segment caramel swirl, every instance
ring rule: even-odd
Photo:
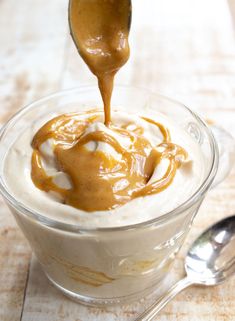
[[[61,195],[65,203],[79,209],[87,211],[97,211],[113,209],[124,204],[137,197],[159,193],[169,186],[174,178],[182,160],[186,158],[187,154],[185,150],[179,146],[171,142],[168,129],[161,124],[145,118],[143,120],[158,128],[162,134],[162,143],[157,146],[152,146],[150,142],[144,137],[144,129],[133,124],[124,124],[120,127],[110,125],[110,129],[117,134],[129,141],[129,147],[125,148],[114,136],[102,131],[86,132],[88,126],[97,121],[98,114],[80,113],[72,113],[59,116],[51,120],[42,127],[35,135],[32,144],[34,151],[32,157],[32,179],[35,185],[40,189],[46,192],[52,191]],[[55,184],[52,177],[47,175],[43,167],[41,145],[49,139],[53,139],[54,149],[53,151],[56,162],[57,169],[67,174],[71,182],[72,187],[68,189],[61,188]],[[107,144],[112,147],[115,152],[119,157],[115,157],[108,153],[98,150],[92,151],[87,148],[88,142],[101,142]],[[162,178],[153,182],[149,183],[155,169],[165,157],[169,162],[168,169]]]

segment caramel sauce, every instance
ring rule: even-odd
[[[128,40],[131,10],[129,0],[70,0],[69,11],[69,19],[72,36],[82,58],[97,78],[104,105],[104,123],[111,131],[127,139],[130,143],[128,148],[124,148],[114,136],[102,131],[86,133],[86,129],[100,117],[98,113],[93,112],[67,114],[56,117],[43,126],[35,135],[32,142],[33,151],[32,160],[32,171],[31,176],[34,183],[38,188],[46,192],[54,192],[62,196],[64,203],[85,211],[97,211],[113,209],[124,204],[137,197],[159,193],[170,185],[182,160],[188,156],[183,148],[172,143],[168,129],[151,119],[143,118],[143,120],[158,128],[162,135],[162,143],[154,147],[144,136],[144,129],[130,122],[119,127],[112,124],[110,107],[114,76],[119,69],[125,64],[129,57],[129,47]],[[47,175],[43,167],[42,156],[40,146],[49,139],[53,139],[54,145],[54,155],[58,171],[62,171],[68,175],[72,188],[64,189],[55,184],[53,177]],[[167,170],[163,177],[153,182],[149,182],[157,166],[165,157],[169,162]],[[118,157],[98,150],[91,151],[86,147],[89,142],[98,143],[105,143],[112,147]]]
[[[111,123],[111,108],[110,108],[114,77],[117,71],[127,62],[130,53],[128,39],[131,14],[130,2],[126,0],[70,0],[69,11],[69,18],[71,34],[81,56],[90,69],[98,79],[98,83],[104,104],[105,118],[105,124],[108,125]]]
[[[187,155],[185,151],[179,146],[171,143],[168,130],[162,125],[146,118],[144,120],[159,128],[162,135],[162,143],[157,146],[152,147],[150,143],[144,136],[144,129],[133,124],[125,124],[121,127],[110,125],[111,130],[128,139],[130,143],[129,148],[125,148],[112,136],[103,131],[90,132],[86,134],[85,131],[90,124],[96,122],[98,115],[80,114],[68,114],[59,116],[51,120],[40,129],[34,137],[32,144],[34,150],[32,158],[32,179],[34,183],[38,188],[47,192],[52,191],[58,193],[63,197],[65,204],[87,211],[93,211],[108,210],[124,204],[137,197],[158,193],[168,187],[172,181],[181,162]],[[42,166],[40,147],[44,142],[53,137],[54,142],[54,153],[56,160],[58,170],[66,173],[71,178],[72,188],[68,189],[63,189],[57,186],[53,181],[53,177],[48,176]],[[110,155],[99,150],[91,151],[85,145],[90,142],[101,142],[109,144],[120,157],[117,159]],[[169,166],[164,176],[160,179],[148,185],[148,183],[156,167],[164,157],[169,160]],[[84,115],[88,116],[87,120],[82,120]],[[132,130],[126,128],[132,127]]]

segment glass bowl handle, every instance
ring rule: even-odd
[[[212,188],[213,188],[223,181],[228,175],[230,172],[235,162],[235,140],[232,136],[232,135],[222,128],[214,124],[210,125],[209,126],[212,131],[217,143],[219,151],[219,164],[217,173],[215,178],[212,184]]]

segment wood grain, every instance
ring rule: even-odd
[[[231,132],[235,138],[235,61],[234,16],[230,14],[230,8],[235,7],[233,0],[228,4],[226,0],[180,0],[176,2],[171,0],[134,0],[133,5],[133,21],[131,35],[132,56],[130,60],[117,77],[116,83],[137,85],[159,91],[177,98],[187,104],[205,117],[214,120]],[[67,0],[35,0],[32,8],[32,0],[23,0],[17,4],[11,0],[1,0],[0,5],[0,71],[0,100],[2,107],[0,111],[0,118],[3,122],[19,107],[33,99],[59,88],[68,88],[87,83],[95,85],[96,81],[78,56],[75,48],[68,35],[66,16]],[[0,320],[7,321],[55,321],[102,321],[131,320],[155,298],[149,298],[128,306],[100,310],[83,307],[67,299],[49,284],[34,257],[31,262],[27,288],[26,283],[30,252],[27,245],[5,206],[1,203],[0,284],[0,299],[4,304],[0,306]],[[181,294],[160,313],[157,321],[235,321],[235,297],[234,290],[235,282],[234,278],[224,285],[214,288],[194,287]],[[209,193],[196,218],[192,229],[176,261],[173,278],[179,278],[183,270],[183,258],[190,243],[204,228],[221,218],[235,212],[235,168],[224,182]],[[6,33],[9,15],[11,18],[11,25]],[[31,12],[30,18],[26,20],[27,12]],[[24,306],[23,301],[25,287],[26,288]]]
[[[65,12],[67,5],[65,1],[57,0],[44,1],[40,0],[29,1],[25,0],[18,3],[12,0],[1,0],[0,5],[0,118],[1,123],[5,122],[11,115],[26,104],[37,98],[57,90],[60,84],[65,62],[64,57],[66,45],[68,37]],[[9,211],[1,199],[0,206],[0,321],[19,321],[21,317],[27,280],[31,251],[25,239],[19,230]]]

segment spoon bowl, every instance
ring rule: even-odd
[[[185,261],[185,269],[187,276],[174,285],[161,297],[137,318],[136,321],[151,321],[164,306],[180,292],[187,287],[194,284],[210,286],[220,284],[235,273],[235,254],[234,250],[235,246],[235,215],[226,218],[218,222],[210,227],[197,238],[191,246],[187,254]]]
[[[235,245],[235,216],[231,216],[217,223],[209,228],[195,240],[188,252],[185,261],[185,269],[189,278],[190,278],[196,283],[204,285],[215,285],[223,282],[226,278],[235,273],[235,255],[234,251]]]
[[[131,25],[132,13],[132,4],[131,0],[108,1],[98,0],[69,0],[68,16],[70,32],[75,45],[77,48],[80,55],[94,74],[98,77],[103,73],[112,72],[116,73],[126,62],[129,57],[129,48],[128,37]]]

